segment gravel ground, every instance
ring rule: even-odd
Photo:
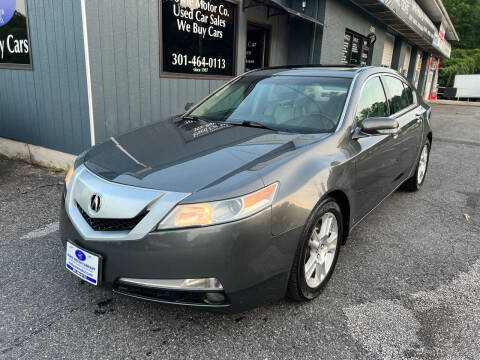
[[[417,194],[397,191],[358,226],[341,252],[336,271],[324,292],[317,300],[304,304],[283,301],[237,315],[219,315],[186,308],[159,305],[118,296],[82,283],[64,269],[64,251],[58,235],[58,206],[63,174],[0,158],[0,359],[69,358],[73,359],[98,358],[185,358],[284,359],[289,358],[320,359],[479,359],[480,349],[480,108],[449,105],[434,105],[432,125],[435,131],[429,173],[422,191]]]

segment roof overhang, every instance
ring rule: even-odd
[[[254,7],[263,6],[267,8],[267,15],[268,17],[280,15],[286,15],[302,20],[308,21],[323,27],[324,25],[321,21],[303,13],[286,6],[282,0],[254,0],[246,1],[243,2],[243,9],[246,9]]]
[[[459,37],[449,16],[443,4],[442,0],[419,0],[418,4],[425,12],[433,22],[439,24],[441,23],[445,25],[445,36],[447,40],[452,41],[460,41]]]
[[[399,0],[351,0],[351,1],[394,30],[402,35],[416,45],[427,51],[442,57],[450,58],[451,45],[445,38],[441,38],[439,31],[433,22],[415,1],[407,2]]]

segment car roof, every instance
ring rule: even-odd
[[[369,73],[382,72],[386,72],[395,73],[395,71],[389,68],[369,66],[337,65],[292,65],[290,66],[286,66],[270,67],[258,69],[249,72],[243,75],[246,76],[276,76],[280,75],[291,76],[297,75],[298,76],[308,76],[331,77],[335,77],[354,78],[359,73],[370,69]]]

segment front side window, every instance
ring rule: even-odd
[[[388,106],[386,96],[383,87],[382,82],[378,76],[367,81],[362,91],[358,105],[356,114],[355,119],[358,126],[364,119],[372,117],[388,117]]]
[[[318,132],[330,132],[335,130],[339,122],[346,99],[351,80],[347,78],[293,76],[247,76],[241,78],[217,92],[197,107],[187,115],[209,121],[235,123],[247,121],[259,123],[277,130],[284,131],[313,133]]]
[[[389,76],[385,76],[384,79],[390,95],[390,99],[389,100],[393,109],[392,113],[396,113],[404,109],[413,103],[413,99],[411,91],[406,91],[405,87],[403,82],[397,78]]]
[[[413,91],[410,87],[410,86],[404,83],[403,82],[404,88],[404,95],[401,96],[403,96],[407,99],[408,105],[411,105],[415,103],[415,101],[413,95]]]

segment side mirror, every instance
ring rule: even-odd
[[[368,118],[362,121],[360,129],[363,133],[374,135],[376,134],[380,135],[393,134],[393,135],[398,134],[399,129],[399,125],[397,121],[393,119],[386,117],[377,117],[373,118]]]
[[[184,111],[187,111],[191,109],[195,104],[196,103],[191,102],[187,102],[184,109],[186,110]]]

